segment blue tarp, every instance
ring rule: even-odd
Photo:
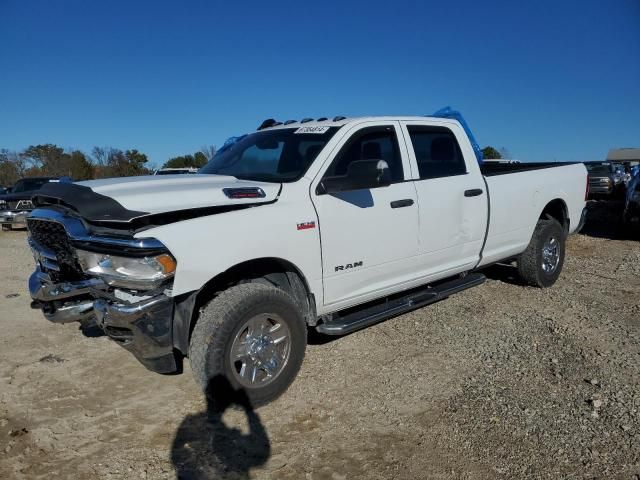
[[[447,118],[457,120],[461,125],[465,131],[470,141],[478,162],[481,166],[483,163],[483,153],[475,139],[474,135],[460,112],[451,108],[452,107],[447,106],[439,110],[432,115],[434,117],[443,118]]]
[[[228,149],[240,140],[247,136],[247,134],[244,135],[231,137],[226,140],[221,148],[216,151],[216,155]]]

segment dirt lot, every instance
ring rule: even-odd
[[[74,325],[51,325],[30,308],[25,283],[33,263],[22,232],[1,232],[0,243],[0,478],[159,479],[169,478],[398,479],[431,478],[640,478],[640,241],[622,238],[601,222],[614,216],[598,203],[588,234],[570,237],[564,273],[554,288],[540,291],[518,285],[509,266],[491,269],[488,283],[447,300],[335,341],[311,343],[299,377],[282,399],[255,412],[228,409],[221,418],[207,414],[207,407],[186,366],[184,375],[164,377],[146,371],[128,353],[104,337],[88,338]]]

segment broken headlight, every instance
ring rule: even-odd
[[[167,279],[173,277],[176,269],[176,260],[167,253],[154,256],[136,257],[125,257],[108,254],[92,252],[78,249],[76,251],[79,263],[85,273],[101,278],[108,284],[132,289],[147,290],[160,286]]]

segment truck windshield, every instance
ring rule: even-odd
[[[242,179],[271,182],[291,182],[297,180],[303,175],[319,153],[333,136],[340,127],[298,127],[291,128],[261,131],[244,136],[231,146],[221,151],[212,158],[198,173],[211,174],[227,175]]]
[[[40,189],[42,186],[50,181],[49,179],[24,179],[17,181],[12,190],[12,193],[18,193],[32,191]]]

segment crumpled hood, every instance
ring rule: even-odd
[[[36,208],[59,205],[73,210],[90,223],[111,225],[118,224],[123,228],[133,229],[151,225],[165,224],[205,215],[209,215],[268,204],[277,201],[282,184],[242,180],[229,176],[198,174],[180,174],[174,175],[128,177],[97,180],[75,183],[49,183],[36,192],[32,198]],[[225,193],[225,189],[244,189],[260,189],[264,196],[249,198],[231,198]]]
[[[128,210],[143,212],[154,214],[207,207],[251,203],[266,203],[276,199],[280,190],[281,184],[242,180],[229,176],[198,174],[179,174],[114,178],[80,182],[76,184],[88,187],[96,193],[112,198]],[[223,192],[223,188],[247,188],[257,187],[263,190],[265,194],[264,198],[234,199],[230,198]]]

